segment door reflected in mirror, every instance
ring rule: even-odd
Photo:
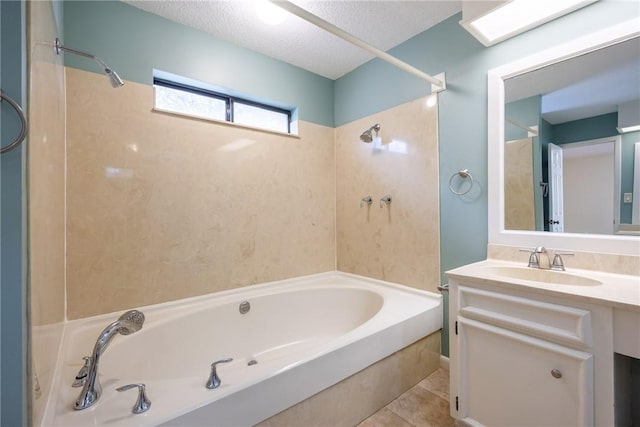
[[[640,232],[640,221],[633,222],[633,210],[640,210],[640,195],[634,197],[640,190],[640,173],[635,173],[634,146],[640,139],[640,131],[619,133],[621,118],[633,117],[640,125],[640,92],[640,39],[636,38],[550,65],[504,80],[505,95],[504,122],[504,230],[519,230],[598,234],[620,234]]]

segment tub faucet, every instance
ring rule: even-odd
[[[100,398],[102,390],[98,375],[98,371],[99,361],[102,354],[106,349],[113,337],[118,334],[127,335],[137,332],[142,328],[145,318],[142,312],[135,310],[130,310],[121,315],[119,319],[106,327],[99,336],[96,342],[91,356],[88,362],[88,368],[86,378],[81,392],[74,404],[74,410],[80,410],[85,409],[93,405]]]

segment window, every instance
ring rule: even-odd
[[[285,133],[291,133],[292,110],[287,109],[242,98],[216,91],[202,88],[155,77],[154,81],[155,95],[155,109],[207,119],[225,121],[242,125]]]

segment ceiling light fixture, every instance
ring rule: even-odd
[[[255,3],[255,8],[257,16],[265,23],[269,25],[278,25],[284,22],[286,16],[286,12],[272,3],[266,0],[257,0]]]
[[[463,18],[460,24],[477,39],[487,47],[498,43],[595,2],[596,0],[556,0],[552,1],[544,0],[512,0],[499,2],[463,2]],[[495,3],[500,3],[497,7]]]

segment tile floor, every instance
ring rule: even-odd
[[[358,427],[437,427],[454,426],[454,419],[449,416],[449,372],[440,368],[409,390],[357,426]]]

